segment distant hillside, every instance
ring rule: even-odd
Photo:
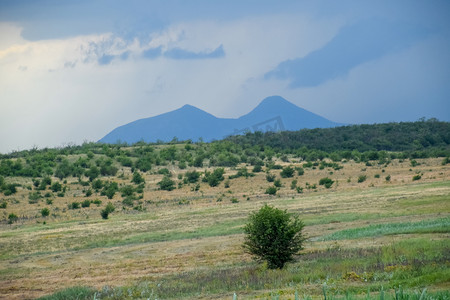
[[[342,125],[333,122],[299,107],[278,96],[273,96],[265,99],[251,112],[237,119],[218,118],[193,106],[187,105],[173,111],[153,117],[138,120],[116,128],[98,142],[109,143],[125,142],[131,144],[139,141],[152,142],[162,141],[169,142],[175,137],[179,140],[188,140],[197,141],[201,138],[206,142],[222,139],[230,135],[259,131],[263,132],[289,130],[293,131],[305,128],[326,128]]]
[[[446,122],[441,122],[434,119],[426,121],[361,125],[343,126],[334,128],[318,129],[306,129],[298,131],[255,133],[247,134],[244,136],[235,136],[227,138],[227,140],[240,145],[248,147],[257,145],[262,146],[268,146],[278,149],[298,149],[304,147],[328,152],[339,151],[348,151],[357,150],[361,152],[368,151],[420,151],[426,149],[448,149],[450,145],[450,123]]]

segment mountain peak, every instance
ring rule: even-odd
[[[211,141],[215,139],[221,139],[231,134],[249,131],[264,131],[297,130],[305,128],[332,127],[340,125],[305,110],[288,101],[280,96],[271,96],[264,99],[254,110],[247,114],[236,119],[228,119],[218,118],[194,106],[187,104],[176,110],[152,117],[135,121],[117,128],[112,131],[100,140],[100,142],[113,143],[120,141],[129,143],[133,143],[142,140],[149,142],[154,142],[158,140],[169,141],[176,137],[180,140],[185,140],[189,139],[195,141],[201,138],[205,141]]]

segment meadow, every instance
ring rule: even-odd
[[[448,299],[450,282],[450,167],[442,158],[408,159],[393,159],[386,163],[345,160],[335,163],[327,159],[313,163],[289,155],[272,158],[272,167],[263,166],[261,172],[253,172],[250,165],[242,163],[224,169],[223,177],[216,186],[200,179],[216,170],[211,166],[181,168],[175,164],[166,164],[141,173],[145,182],[139,192],[126,193],[136,171],[118,164],[116,176],[98,176],[103,182],[116,181],[120,189],[111,199],[97,191],[86,192],[91,188],[78,177],[69,176],[60,183],[67,188],[64,197],[55,196],[50,185],[39,191],[41,197],[33,197],[38,189],[31,177],[9,177],[4,180],[20,184],[15,194],[1,197],[7,206],[0,211],[3,215],[0,236],[0,297],[4,299],[28,299],[47,295],[47,299],[190,299],[237,299],[256,298],[265,299],[324,298],[354,298],[387,297],[407,299]],[[305,233],[308,238],[300,255],[282,270],[269,270],[264,263],[257,262],[242,249],[243,227],[250,213],[257,210],[266,203],[299,215],[306,225]],[[174,181],[174,190],[164,190],[157,184],[169,175]],[[195,183],[186,182],[186,172],[196,170],[201,176]],[[116,209],[104,220],[99,213],[111,202]],[[76,154],[67,156],[73,163],[85,156]],[[267,194],[267,187],[277,184],[275,195]],[[7,217],[13,212],[18,216],[13,222]],[[89,205],[72,206],[74,202],[82,204],[88,199]],[[49,210],[48,215],[41,212],[45,207]],[[52,182],[59,182],[57,178],[51,177]],[[102,157],[96,154],[93,159]]]

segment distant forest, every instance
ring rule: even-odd
[[[437,121],[436,119],[432,119],[415,122],[393,123],[389,123],[369,125],[355,125],[331,128],[319,129],[306,129],[298,131],[272,132],[260,133],[262,132],[248,133],[245,135],[228,137],[226,140],[244,146],[269,146],[275,149],[282,150],[295,150],[304,147],[328,152],[354,150],[361,152],[370,151],[382,151],[411,152],[429,149],[448,149],[450,144],[450,123]]]
[[[292,132],[259,132],[229,137],[223,140],[209,143],[174,140],[168,143],[151,144],[139,142],[132,145],[120,144],[87,143],[59,148],[26,150],[0,155],[0,191],[3,183],[3,176],[8,177],[12,176],[37,177],[54,176],[63,179],[70,176],[92,180],[100,176],[115,176],[120,168],[130,168],[132,172],[138,171],[147,172],[159,166],[176,166],[181,169],[189,167],[201,168],[206,167],[235,167],[242,162],[255,167],[255,171],[260,172],[263,165],[268,169],[281,167],[272,160],[278,158],[286,162],[293,158],[311,162],[327,158],[337,162],[344,159],[358,161],[376,161],[380,164],[388,163],[393,159],[411,159],[433,157],[445,157],[443,164],[450,163],[450,123],[433,120],[405,123],[393,123],[369,125],[357,125],[323,129],[308,129]]]

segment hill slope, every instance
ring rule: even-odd
[[[189,139],[196,141],[201,138],[206,142],[223,138],[229,135],[240,133],[247,131],[264,131],[297,130],[305,128],[323,128],[334,127],[340,125],[299,107],[278,96],[273,96],[265,99],[253,110],[249,113],[237,119],[232,119],[218,118],[208,113],[190,105],[186,105],[176,110],[153,117],[138,120],[119,127],[109,133],[98,142],[107,143],[115,143],[119,141],[130,143],[134,143],[142,140],[146,142],[155,142],[159,140],[167,142],[176,137],[180,140],[185,140]]]

